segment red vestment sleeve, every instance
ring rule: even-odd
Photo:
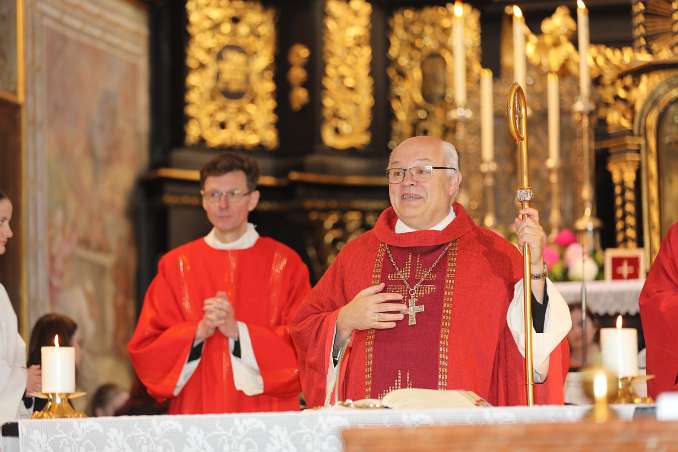
[[[678,328],[678,222],[671,227],[647,276],[640,298],[640,312],[644,336],[647,349],[647,374],[655,375],[655,379],[648,381],[648,392],[650,396],[655,397],[663,391],[678,391],[678,351],[674,334]]]
[[[300,374],[303,395],[309,407],[323,406],[325,400],[327,375],[329,367],[338,310],[349,301],[344,294],[342,257],[340,254],[332,265],[309,294],[297,313],[291,329],[292,338],[298,351]]]
[[[297,395],[301,392],[296,353],[289,332],[289,323],[310,290],[308,270],[301,260],[297,256],[289,262],[285,278],[290,278],[287,282],[287,294],[271,294],[272,297],[276,297],[285,302],[281,304],[281,319],[283,324],[275,327],[268,327],[252,324],[247,324],[252,344],[264,385],[264,394],[281,397],[289,397]]]
[[[159,399],[171,398],[192,346],[199,320],[187,320],[181,311],[170,281],[167,277],[167,260],[161,259],[158,272],[147,292],[141,314],[134,334],[128,345],[130,358],[139,378],[147,388],[150,394]]]

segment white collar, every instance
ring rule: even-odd
[[[252,223],[247,224],[246,232],[240,237],[234,241],[225,243],[220,241],[216,236],[216,232],[214,227],[204,239],[208,246],[220,250],[237,250],[251,248],[256,242],[259,236]]]
[[[456,215],[452,207],[450,211],[446,217],[442,221],[427,230],[434,230],[441,231],[447,227],[456,217]],[[412,228],[408,225],[399,219],[398,219],[395,225],[395,233],[399,234],[417,231],[417,229]]]

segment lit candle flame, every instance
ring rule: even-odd
[[[454,15],[457,17],[462,17],[463,15],[463,7],[462,3],[457,1],[454,5]]]
[[[55,335],[54,341],[55,347],[59,348],[59,344],[58,335]]]
[[[523,15],[521,9],[516,5],[514,5],[513,8],[513,15],[516,17],[521,18]]]
[[[583,1],[581,0],[577,0],[577,8],[580,9],[586,9],[586,7]]]
[[[607,378],[604,373],[600,372],[594,376],[593,389],[594,397],[596,400],[605,398],[607,391]]]
[[[620,314],[617,318],[616,323],[616,327],[617,329],[621,329],[622,327],[622,317]]]

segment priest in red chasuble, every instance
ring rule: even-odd
[[[128,347],[132,363],[140,379],[154,398],[170,400],[170,413],[209,413],[298,410],[300,389],[297,361],[287,326],[296,308],[310,290],[308,270],[296,253],[286,246],[268,237],[260,237],[247,217],[257,204],[260,197],[256,187],[259,172],[254,160],[226,153],[210,161],[201,171],[202,204],[213,227],[208,235],[172,250],[160,259],[157,274],[147,291],[139,322]]]
[[[678,329],[678,221],[672,225],[663,241],[657,256],[647,276],[640,298],[640,312],[647,351],[647,373],[657,378],[648,381],[648,392],[650,396],[655,397],[661,392],[670,391],[678,391],[678,350],[676,343],[675,333]]]
[[[456,389],[473,391],[494,405],[526,404],[523,354],[522,256],[516,247],[495,233],[475,224],[460,204],[454,202],[462,179],[457,152],[452,145],[432,137],[414,137],[403,142],[391,154],[387,170],[391,207],[381,213],[374,228],[346,245],[297,313],[292,332],[300,363],[303,392],[310,406],[324,405],[347,399],[380,398],[390,391],[401,388]],[[520,243],[528,242],[532,253],[532,281],[534,326],[535,403],[563,404],[563,381],[568,368],[566,339],[571,323],[567,304],[547,278],[542,254],[545,238],[536,209],[519,211],[526,218],[515,222]]]

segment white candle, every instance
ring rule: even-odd
[[[559,76],[553,73],[549,73],[547,77],[547,94],[548,116],[548,152],[549,158],[554,165],[559,164],[559,140],[560,136],[559,121],[559,115],[560,111],[559,102]]]
[[[55,336],[54,347],[45,346],[41,348],[42,389],[42,393],[71,393],[75,391],[75,352],[73,347],[65,347],[59,346],[58,340],[58,336]]]
[[[589,21],[587,9],[582,0],[577,0],[577,26],[578,30],[579,66],[580,75],[579,84],[581,100],[588,101],[590,96],[590,79],[588,63],[589,35]]]
[[[513,8],[513,45],[514,67],[514,81],[518,82],[526,92],[526,54],[524,28],[524,20],[522,12],[518,6],[514,5]]]
[[[463,5],[459,2],[455,2],[454,7],[453,34],[454,77],[455,97],[455,103],[457,107],[464,107],[467,101],[466,88],[465,48],[464,45],[464,24]]]
[[[636,329],[630,328],[622,328],[622,320],[621,315],[617,319],[616,328],[602,328],[600,332],[601,347],[603,366],[607,368],[618,376],[634,376],[638,374],[638,370],[637,357],[638,353],[637,346],[637,333]]]
[[[493,75],[491,70],[482,68],[481,73],[480,87],[481,103],[480,107],[481,111],[481,158],[483,162],[489,162],[494,159],[493,150],[494,145],[493,138],[493,132],[494,128],[493,119]]]

